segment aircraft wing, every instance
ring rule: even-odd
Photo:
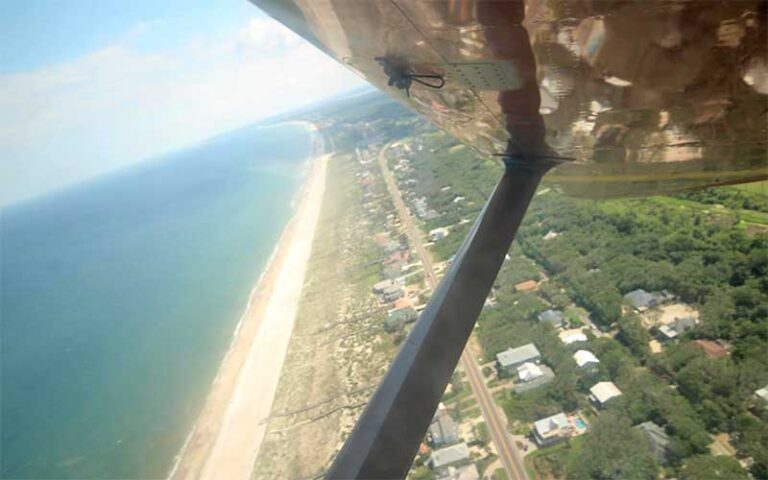
[[[374,85],[417,112],[482,155],[524,154],[559,158],[563,163],[546,177],[572,194],[591,196],[643,195],[765,179],[767,171],[768,50],[766,42],[766,1],[719,2],[691,0],[657,2],[601,0],[490,0],[252,0],[256,5]]]

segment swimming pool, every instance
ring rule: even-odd
[[[580,418],[578,418],[575,420],[575,424],[577,428],[582,429],[586,429],[587,427],[586,423]]]

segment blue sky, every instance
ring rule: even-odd
[[[359,79],[244,0],[139,0],[123,1],[83,0],[3,0],[0,4],[0,198],[0,205],[35,196],[184,146],[253,121],[363,84]]]

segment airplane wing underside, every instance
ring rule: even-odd
[[[481,154],[490,155],[514,154],[553,157],[563,162],[546,177],[574,195],[603,197],[652,194],[709,186],[767,179],[768,49],[766,45],[766,1],[713,2],[709,0],[668,1],[562,0],[491,1],[475,0],[252,0],[255,4],[343,64]]]

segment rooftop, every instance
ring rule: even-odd
[[[766,386],[757,390],[756,389],[755,395],[767,402],[768,402],[768,385],[766,385]]]
[[[667,338],[674,338],[688,330],[693,329],[696,325],[696,319],[693,317],[676,317],[673,321],[667,325],[664,325],[658,328]]]
[[[670,440],[664,429],[660,426],[650,421],[635,426],[634,428],[641,431],[649,443],[652,452],[659,463],[664,463],[666,460],[666,455]]]
[[[514,287],[516,291],[526,292],[531,291],[535,291],[538,287],[538,283],[534,280],[526,280],[528,281],[521,282],[515,285]]]
[[[621,395],[622,393],[616,386],[613,382],[604,381],[596,384],[590,388],[590,392],[592,396],[597,402],[601,404],[605,404],[609,400],[613,398]]]
[[[518,376],[521,381],[529,381],[542,376],[544,373],[540,366],[530,362],[526,362],[517,368]]]
[[[728,355],[727,349],[718,343],[714,341],[710,340],[695,340],[695,345],[702,349],[707,356],[711,358],[720,358]]]
[[[562,325],[566,321],[563,313],[557,310],[550,309],[540,313],[538,316],[539,321],[544,322],[548,322],[557,327]]]
[[[595,355],[591,352],[587,350],[579,350],[574,353],[573,357],[579,367],[583,367],[591,364],[595,364],[600,362]]]
[[[569,426],[567,418],[563,412],[559,413],[534,422],[534,428],[541,437],[547,437],[557,433],[561,430],[565,429]]]
[[[454,445],[433,451],[433,452],[430,458],[433,468],[439,468],[468,459],[469,457],[469,450],[466,443],[462,442]]]
[[[638,289],[628,293],[624,295],[624,299],[632,306],[637,309],[643,309],[648,308],[655,305],[656,301],[655,297],[650,293],[642,289]]]
[[[563,343],[567,345],[578,342],[584,342],[588,340],[586,335],[579,329],[573,330],[567,330],[559,333],[558,336]]]
[[[503,367],[515,366],[520,364],[540,357],[540,353],[533,343],[531,343],[515,348],[510,348],[496,355],[499,364]]]

